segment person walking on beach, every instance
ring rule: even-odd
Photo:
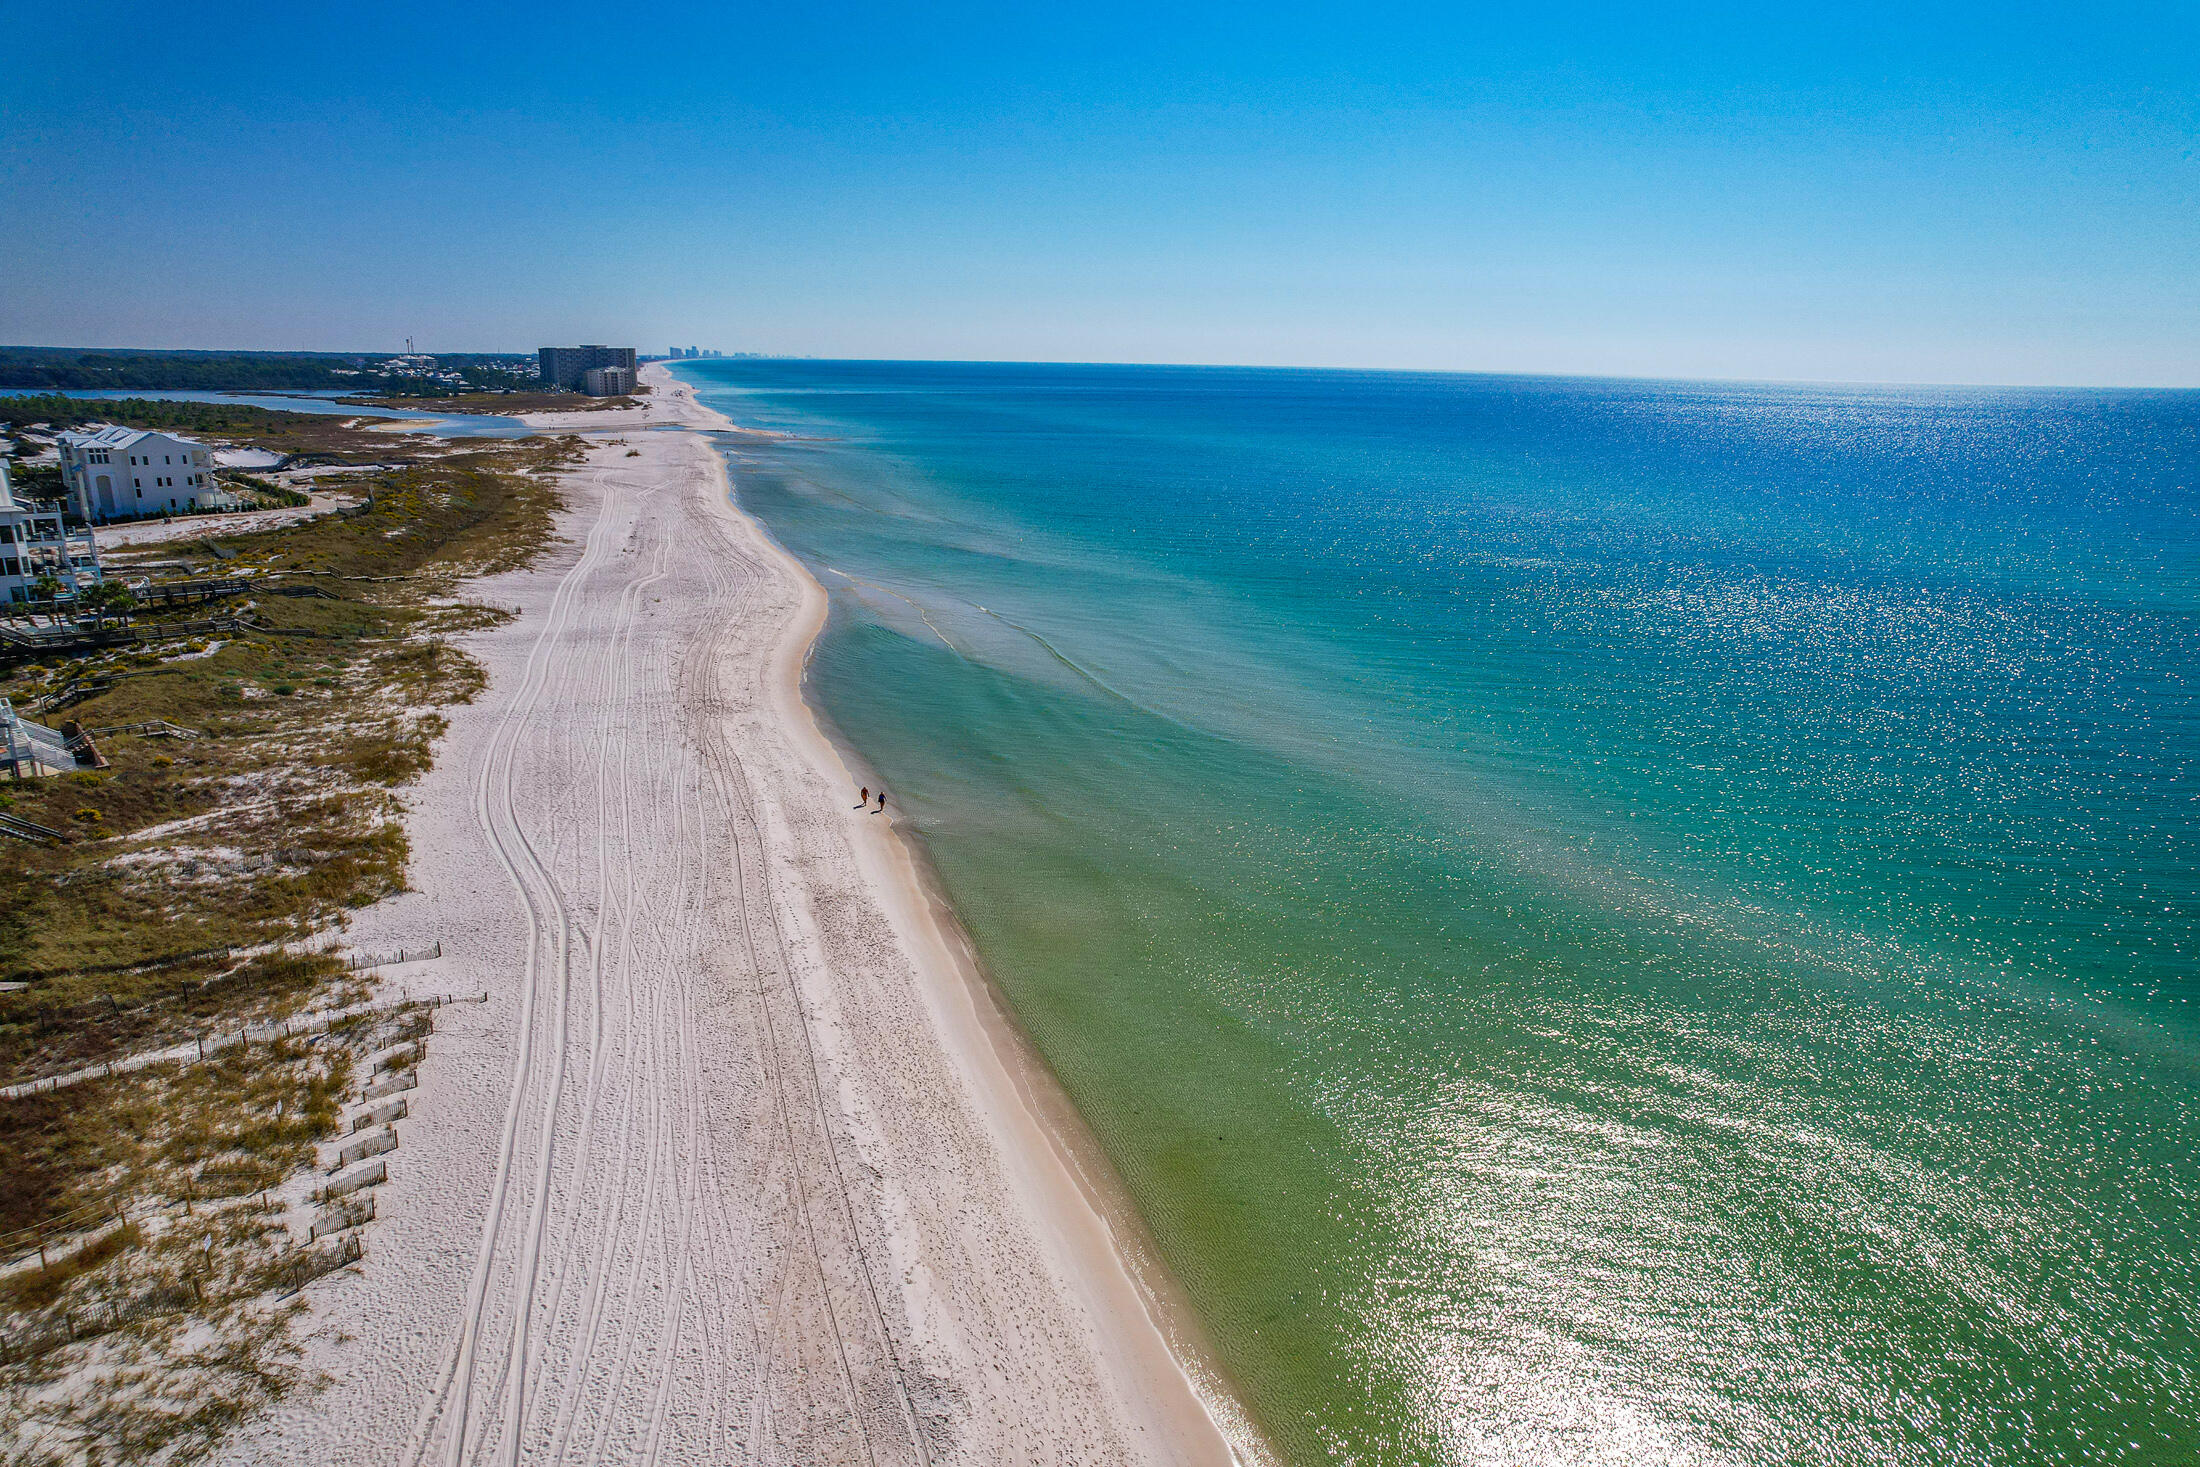
[[[877,812],[883,812],[886,805],[886,792],[881,788],[877,794]]]
[[[859,804],[858,808],[865,808],[869,805],[870,799],[870,792],[868,787],[862,787],[859,796]]]

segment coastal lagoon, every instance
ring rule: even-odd
[[[1662,384],[1383,373],[741,360],[679,365],[708,406],[788,438],[729,442],[738,497],[832,592],[810,691],[917,831],[1001,992],[1108,1152],[1267,1436],[1291,1462],[1976,1463],[2189,1461],[2200,1448],[2200,1050],[2194,778],[2200,754],[2200,394]]]
[[[328,391],[266,392],[261,393],[166,389],[52,389],[53,395],[86,400],[140,399],[225,404],[322,415],[391,419],[404,424],[398,431],[427,433],[442,437],[526,437],[535,431],[516,417],[483,414],[435,412],[421,409],[379,406],[365,407],[340,401],[343,393]]]

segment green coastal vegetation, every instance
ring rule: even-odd
[[[637,407],[648,388],[642,388],[632,395],[592,397],[566,392],[522,391],[474,392],[435,397],[373,396],[345,397],[341,401],[367,407],[384,406],[460,414],[513,414],[547,412],[580,412]]]
[[[446,710],[482,687],[481,667],[450,639],[509,615],[458,594],[466,578],[520,566],[550,543],[556,474],[578,451],[574,439],[477,440],[462,447],[376,435],[377,468],[343,479],[358,501],[346,510],[259,532],[238,518],[219,532],[220,571],[254,571],[252,594],[219,605],[137,612],[140,631],[178,635],[79,657],[49,656],[0,667],[0,690],[23,715],[92,732],[108,766],[0,786],[0,812],[65,835],[52,843],[0,841],[0,1080],[13,1085],[363,999],[371,986],[326,950],[353,911],[404,887],[403,788],[430,767]],[[403,1008],[354,1015],[320,1035],[244,1044],[192,1063],[164,1063],[0,1101],[0,1124],[15,1141],[0,1203],[0,1316],[0,1458],[192,1461],[248,1410],[304,1383],[288,1333],[298,1285],[357,1256],[329,1243],[297,1245],[291,1221],[320,1148],[339,1137],[339,1102],[369,1054],[428,1036],[430,1013]],[[146,545],[141,562],[215,554],[207,541]],[[280,421],[239,441],[287,449],[294,425]],[[130,554],[109,554],[109,576],[132,574]],[[62,1378],[92,1385],[42,1395]]]
[[[326,463],[395,462],[411,455],[404,439],[359,424],[373,420],[365,415],[356,420],[330,414],[293,412],[241,404],[147,399],[79,399],[48,393],[0,396],[0,429],[23,446],[23,431],[36,425],[61,431],[93,423],[217,436],[243,445]],[[39,466],[10,466],[18,485]],[[58,469],[51,474],[58,493]]]
[[[449,381],[427,379],[415,372],[391,370],[387,354],[349,353],[174,351],[0,346],[0,388],[43,390],[137,389],[142,390],[259,391],[349,390],[388,396],[443,396],[452,391]],[[486,353],[437,355],[436,371],[457,374],[467,389],[507,388],[533,379],[533,357]]]

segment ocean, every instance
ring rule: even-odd
[[[832,592],[810,695],[892,791],[1024,1029],[1094,1129],[1270,1442],[1292,1463],[2161,1463],[2200,1457],[2200,867],[2200,394],[1687,384],[1370,372],[739,360],[680,365],[709,406],[788,438],[728,444],[739,498]]]

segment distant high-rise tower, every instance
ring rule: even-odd
[[[596,368],[622,368],[631,374],[638,368],[636,348],[585,344],[577,347],[544,347],[539,350],[539,376],[545,384],[571,391],[585,391],[585,373]]]

